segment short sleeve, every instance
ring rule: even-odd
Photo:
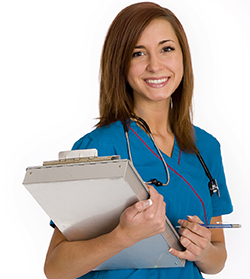
[[[230,196],[227,185],[226,180],[223,164],[222,160],[221,151],[220,145],[218,143],[217,151],[216,149],[214,161],[213,163],[214,167],[212,168],[214,173],[213,175],[216,179],[218,184],[220,193],[220,197],[216,194],[215,193],[212,197],[213,215],[213,217],[228,214],[230,214],[233,210],[232,202]]]
[[[114,146],[112,144],[108,143],[104,140],[99,139],[95,139],[89,134],[87,134],[76,142],[75,143],[72,148],[72,150],[83,149],[90,149],[94,148],[98,150],[98,156],[111,156],[116,154]]]
[[[219,198],[216,192],[211,198],[212,204],[212,216],[214,217],[229,214],[233,211],[233,207],[228,189],[224,170],[220,144],[218,140],[210,134],[203,130],[195,126],[195,131],[197,139],[196,143],[199,150],[213,178],[217,180],[220,192],[220,196]]]

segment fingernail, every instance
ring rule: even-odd
[[[173,249],[171,248],[169,248],[169,253],[172,253],[173,251]]]
[[[151,206],[153,203],[151,199],[146,200],[148,201],[148,206]]]
[[[178,220],[178,223],[181,225],[183,225],[184,221],[182,220]]]
[[[146,208],[150,207],[153,203],[151,199],[147,199],[149,200],[141,201],[143,208],[148,209]]]
[[[191,220],[195,219],[194,218],[193,216],[188,215],[187,218]]]

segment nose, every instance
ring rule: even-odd
[[[163,66],[163,64],[161,62],[160,57],[158,57],[158,56],[154,54],[155,55],[150,55],[149,59],[148,60],[147,70],[151,72],[158,72],[162,70]]]

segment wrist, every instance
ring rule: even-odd
[[[202,257],[196,261],[195,262],[200,271],[204,273],[211,274],[215,274],[220,272],[223,268],[225,264],[227,256],[226,250],[224,244],[220,242],[211,242],[209,246],[209,249],[207,253]]]
[[[118,248],[122,250],[127,248],[133,246],[135,243],[126,231],[125,228],[124,230],[120,224],[110,233],[113,240],[116,244]]]
[[[215,248],[211,242],[210,242],[206,248],[203,252],[198,258],[199,259],[195,260],[196,265],[202,265],[207,263],[212,255],[215,253],[215,249],[213,248]]]

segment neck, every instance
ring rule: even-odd
[[[151,131],[153,135],[161,134],[162,135],[168,133],[172,133],[170,126],[169,119],[169,104],[163,106],[147,107],[135,107],[135,114],[145,120],[150,128]]]

